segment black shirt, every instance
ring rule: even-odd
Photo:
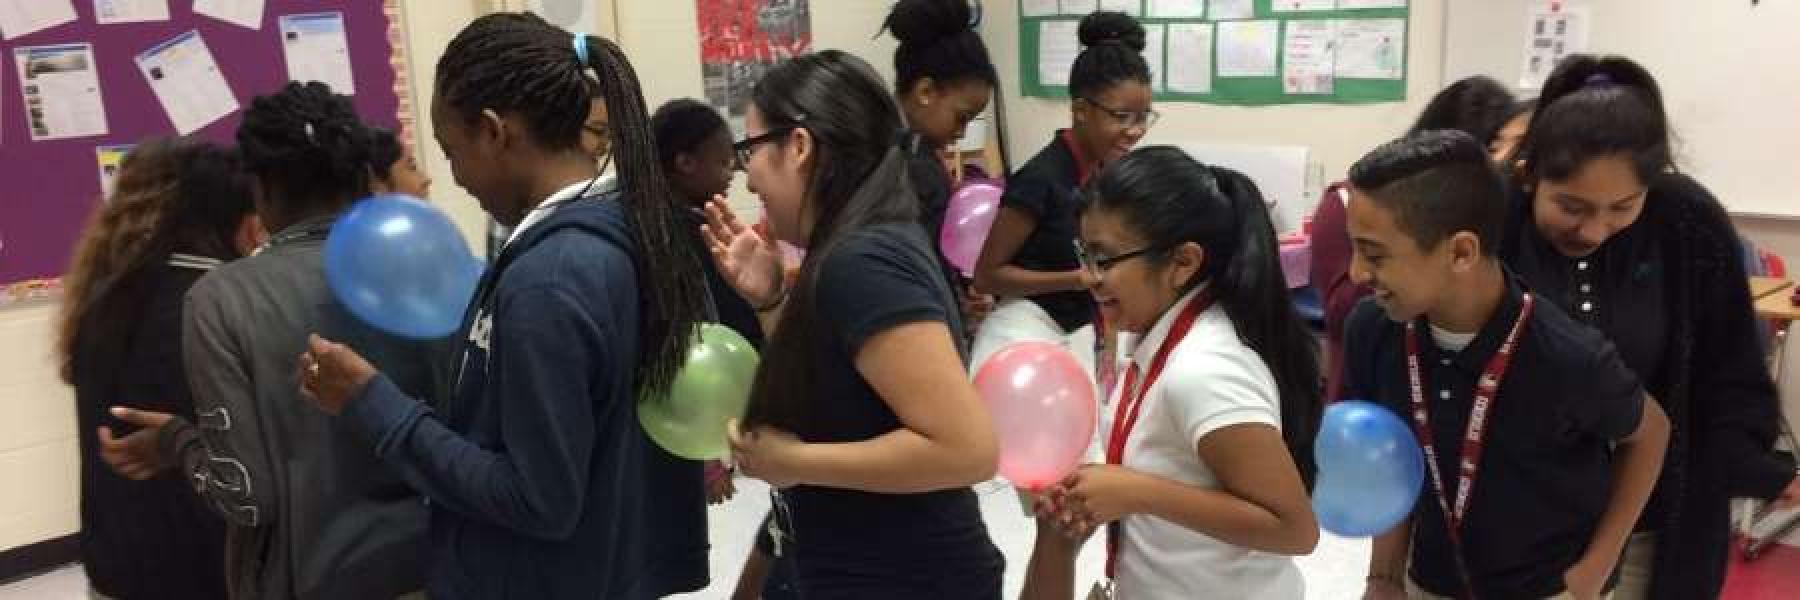
[[[915,494],[886,494],[813,486],[800,486],[783,493],[792,514],[794,553],[808,597],[864,597],[877,591],[892,597],[969,597],[970,589],[984,590],[976,596],[998,598],[1003,560],[987,534],[975,494],[969,487]],[[796,433],[811,443],[853,442],[871,439],[903,427],[898,417],[856,369],[855,358],[862,345],[873,336],[902,324],[930,321],[946,323],[961,348],[962,323],[959,311],[922,231],[915,223],[874,225],[858,231],[832,249],[820,267],[816,301],[821,318],[815,368],[821,404],[812,408],[808,425]]]
[[[931,144],[918,134],[910,131],[903,131],[899,137],[899,143],[907,155],[909,180],[919,201],[919,222],[924,229],[928,243],[947,282],[951,284],[953,290],[961,290],[965,283],[965,276],[943,255],[939,241],[943,225],[947,218],[948,203],[953,190],[950,177],[939,157],[939,148]]]
[[[1462,528],[1463,549],[1477,596],[1484,598],[1546,598],[1564,591],[1563,574],[1584,553],[1610,497],[1612,444],[1634,432],[1642,414],[1644,394],[1635,376],[1622,364],[1614,347],[1590,328],[1578,324],[1551,303],[1536,302],[1492,407],[1479,474]],[[1510,279],[1505,297],[1495,313],[1463,352],[1446,352],[1436,347],[1425,321],[1417,323],[1424,390],[1446,493],[1455,496],[1461,447],[1477,378],[1504,340],[1521,309],[1521,287]],[[1392,322],[1372,300],[1365,299],[1352,313],[1346,326],[1346,397],[1368,399],[1385,406],[1411,425],[1411,387],[1407,376],[1404,325]],[[1428,475],[1414,510],[1411,576],[1424,589],[1438,595],[1461,596],[1463,589],[1444,517]]]
[[[1076,270],[1080,266],[1072,245],[1079,232],[1078,212],[1080,200],[1080,166],[1063,130],[1043,149],[1010,177],[1001,200],[1001,206],[1022,211],[1035,219],[1035,228],[1016,253],[1010,264],[1033,271],[1056,272]],[[1094,308],[1090,294],[1080,289],[1035,295],[1029,298],[1039,305],[1067,332],[1092,322]]]

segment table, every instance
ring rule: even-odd
[[[1759,300],[1765,297],[1793,286],[1794,282],[1782,278],[1753,276],[1748,279],[1752,300]]]

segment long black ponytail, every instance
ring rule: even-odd
[[[579,151],[581,135],[594,98],[602,99],[607,110],[612,154],[638,251],[633,257],[640,294],[641,319],[637,371],[638,386],[654,393],[664,393],[684,361],[697,324],[704,316],[707,295],[697,247],[683,240],[693,234],[678,216],[686,204],[673,193],[665,178],[651,134],[650,120],[636,73],[620,47],[611,40],[591,35],[578,38],[530,13],[494,13],[476,19],[453,39],[438,62],[437,90],[446,104],[472,120],[485,109],[522,114],[535,141],[546,149]]]
[[[908,178],[906,157],[893,138],[901,126],[898,108],[872,68],[865,61],[841,51],[829,50],[794,58],[765,74],[752,91],[752,102],[771,127],[801,127],[811,133],[818,149],[804,200],[815,220],[796,285],[784,309],[781,327],[773,334],[756,378],[744,422],[746,429],[767,423],[789,431],[808,432],[818,397],[813,371],[823,327],[816,304],[820,266],[843,241],[859,229],[881,223],[910,223],[917,219],[917,205]]]
[[[1262,196],[1251,178],[1228,168],[1203,165],[1173,146],[1154,146],[1135,150],[1102,171],[1085,191],[1084,211],[1100,210],[1119,215],[1152,247],[1168,249],[1147,258],[1165,262],[1178,245],[1190,241],[1204,248],[1205,258],[1200,271],[1188,283],[1189,289],[1205,283],[1216,302],[1228,313],[1241,340],[1258,354],[1273,375],[1279,395],[1283,438],[1309,490],[1317,468],[1311,448],[1323,407],[1317,343],[1292,306],[1280,261],[1278,242]]]

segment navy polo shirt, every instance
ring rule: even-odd
[[[1614,346],[1591,328],[1578,323],[1551,302],[1536,301],[1491,410],[1480,470],[1462,527],[1463,550],[1479,598],[1544,598],[1564,592],[1563,574],[1584,552],[1611,497],[1613,445],[1637,430],[1645,396],[1636,376],[1624,366]],[[1495,313],[1463,351],[1451,352],[1438,349],[1423,318],[1417,323],[1423,386],[1446,493],[1455,498],[1462,443],[1477,378],[1505,339],[1522,308],[1522,287],[1509,275],[1505,296]],[[1346,327],[1346,397],[1381,403],[1411,425],[1411,388],[1407,372],[1404,325],[1393,321],[1369,298],[1353,310]],[[1446,522],[1428,475],[1413,512],[1414,532],[1411,547],[1411,576],[1424,590],[1447,597],[1464,595]]]

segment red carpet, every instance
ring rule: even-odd
[[[1742,543],[1734,543],[1726,581],[1721,600],[1792,600],[1800,597],[1800,547],[1777,544],[1769,545],[1756,560],[1745,562],[1739,549]]]

